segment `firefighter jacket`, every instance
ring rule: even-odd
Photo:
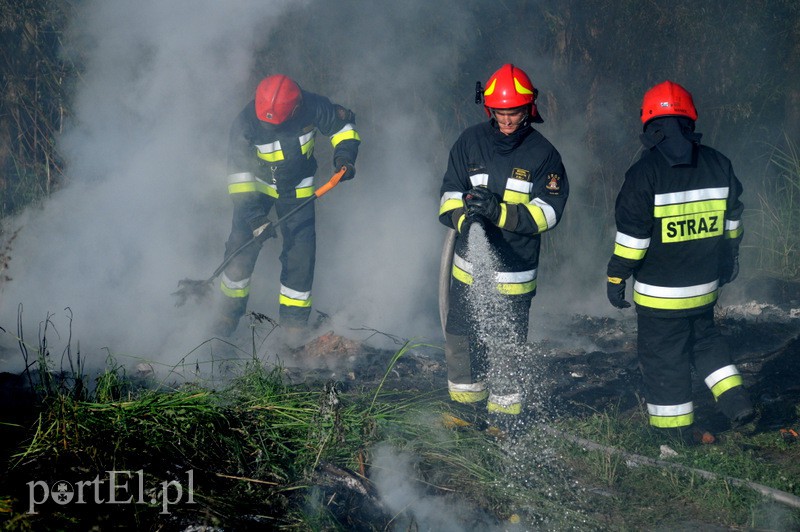
[[[355,116],[353,112],[331,102],[328,98],[302,90],[302,104],[289,120],[277,125],[259,120],[255,112],[255,102],[251,101],[239,114],[234,121],[230,131],[228,162],[228,191],[234,201],[235,215],[247,221],[252,221],[263,215],[259,195],[265,194],[273,198],[308,198],[314,194],[313,178],[318,167],[314,154],[315,138],[317,131],[329,137],[333,146],[333,161],[355,163],[361,138],[355,128]]]
[[[499,198],[501,213],[496,225],[487,223],[485,227],[487,237],[501,265],[501,271],[497,274],[499,292],[510,295],[535,293],[541,234],[555,227],[560,221],[569,192],[567,176],[559,153],[544,136],[527,124],[510,135],[501,134],[494,119],[465,129],[457,140],[451,150],[441,189],[439,216],[441,223],[458,231],[460,236],[456,239],[453,273],[455,278],[467,284],[472,282],[471,265],[465,260],[469,222],[466,220],[463,193],[474,187],[485,186]]]
[[[616,234],[614,251],[607,268],[609,278],[625,279],[634,275],[633,299],[638,312],[658,317],[681,317],[699,314],[714,306],[718,296],[721,262],[733,252],[737,253],[743,233],[741,220],[743,206],[739,199],[743,188],[726,157],[710,147],[695,144],[693,164],[672,167],[657,149],[649,149],[628,171],[616,201]]]

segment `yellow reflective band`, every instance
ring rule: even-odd
[[[503,202],[509,203],[522,204],[527,204],[530,200],[530,195],[526,193],[523,193],[512,190],[506,189],[503,196]]]
[[[537,205],[530,203],[525,203],[525,207],[529,210],[537,226],[537,232],[541,233],[547,230],[548,226],[547,219],[541,207]]]
[[[311,307],[312,303],[312,299],[310,297],[306,300],[293,299],[282,294],[279,297],[279,304],[284,306],[299,307]]]
[[[256,192],[256,182],[245,182],[243,183],[234,183],[228,185],[228,190],[229,194],[243,193],[248,192]]]
[[[694,420],[694,415],[692,411],[691,413],[682,415],[665,417],[666,416],[649,415],[649,421],[650,425],[659,428],[677,428],[691,426]]]
[[[654,206],[654,216],[658,218],[662,218],[716,211],[725,211],[727,203],[725,199],[718,199],[716,200],[711,200],[688,203],[668,205],[658,206]]]
[[[345,140],[354,140],[361,141],[359,134],[353,129],[348,129],[335,134],[331,138],[331,143],[334,148],[341,142]]]
[[[497,283],[496,288],[498,292],[504,295],[520,295],[530,293],[536,289],[537,285],[536,279],[534,279],[529,281],[517,283]],[[455,279],[465,284],[469,285],[473,285],[473,276],[466,271],[454,264],[452,268],[452,274]]]
[[[724,236],[724,238],[729,239],[735,239],[739,237],[743,234],[743,229],[741,226],[733,230],[727,231],[726,229]]]
[[[609,277],[607,278],[608,282],[609,282],[613,284],[621,284],[623,280],[622,278],[618,277]]]
[[[521,412],[521,403],[515,403],[505,406],[492,402],[487,402],[487,411],[490,412],[500,413],[512,415],[519,415]]]
[[[457,230],[460,234],[461,233],[463,224],[466,219],[466,214],[461,214],[458,220],[457,226]]]
[[[440,216],[445,213],[456,209],[464,207],[464,203],[462,199],[448,199],[441,203],[439,214]]]
[[[711,391],[716,401],[724,393],[729,390],[738,386],[743,386],[743,379],[741,375],[737,374],[726,378],[715,384],[711,389]]]
[[[265,153],[257,152],[257,157],[268,162],[275,162],[284,160],[284,155],[282,150],[277,150],[276,152]]]
[[[493,94],[497,80],[497,78],[496,78],[491,81],[490,86],[485,89],[484,94],[486,96]]]
[[[242,288],[230,288],[225,285],[222,281],[220,285],[221,292],[226,296],[232,298],[243,298],[249,295],[250,288],[249,286]]]
[[[296,191],[296,197],[299,198],[306,198],[310,197],[314,195],[314,188],[313,186],[311,187],[307,187],[297,188]]]
[[[313,153],[314,148],[315,144],[315,140],[313,135],[309,141],[301,145],[301,153],[307,156],[309,159]]]
[[[720,211],[716,212],[707,212],[667,218],[662,219],[661,225],[662,241],[666,243],[673,242],[680,242],[719,236],[723,234],[724,226],[723,217],[725,212]]]
[[[679,310],[696,308],[713,303],[717,298],[717,289],[710,293],[699,296],[683,298],[663,298],[644,295],[634,290],[633,298],[634,302],[640,305],[651,308],[667,310]]]
[[[503,228],[507,220],[507,216],[508,210],[507,206],[505,203],[501,203],[500,206],[500,216],[497,223],[497,226]]]
[[[525,283],[501,283],[497,284],[497,288],[498,292],[504,295],[520,295],[530,293],[536,289],[537,281],[533,280]]]
[[[228,193],[232,194],[254,192],[259,192],[267,195],[271,197],[277,198],[278,196],[277,190],[273,187],[261,182],[253,181],[254,182],[236,183],[228,185]]]
[[[450,399],[456,402],[469,404],[481,401],[487,398],[489,393],[488,390],[478,391],[457,391],[449,390]]]
[[[648,249],[635,249],[629,248],[618,243],[615,243],[614,251],[613,254],[620,257],[633,260],[641,260],[645,255]]]
[[[454,264],[452,270],[452,274],[455,279],[465,284],[470,285],[473,283],[473,277],[467,272]]]

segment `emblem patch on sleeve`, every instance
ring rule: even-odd
[[[547,177],[547,183],[545,187],[549,192],[556,194],[560,192],[561,187],[560,182],[561,176],[554,173],[550,173]]]
[[[513,168],[511,178],[519,180],[529,182],[531,181],[531,172],[528,170],[520,168]]]

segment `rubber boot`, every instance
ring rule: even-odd
[[[741,386],[736,386],[726,391],[718,397],[717,404],[720,410],[731,422],[733,429],[745,426],[754,420],[756,413],[745,389]]]
[[[446,332],[445,354],[447,366],[449,394],[452,400],[461,403],[476,403],[486,399],[488,393],[483,382],[473,382],[472,371],[468,339],[467,335],[454,335]]]
[[[211,332],[213,336],[224,338],[230,337],[236,330],[240,319],[228,316],[220,315],[216,320],[212,326]]]
[[[280,338],[282,347],[286,348],[292,351],[297,350],[304,346],[310,331],[309,327],[289,325],[291,326],[282,326],[280,329]]]

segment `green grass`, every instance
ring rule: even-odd
[[[737,485],[728,478],[757,483],[800,497],[800,446],[784,443],[776,431],[746,436],[732,431],[721,435],[716,444],[686,447],[676,441],[669,445],[679,453],[677,457],[661,459],[659,447],[663,442],[647,429],[644,411],[625,416],[617,412],[602,412],[584,419],[567,419],[558,424],[559,430],[616,449],[621,453],[585,449],[570,442],[564,442],[564,452],[571,467],[579,475],[590,492],[601,493],[596,502],[598,510],[614,516],[608,528],[628,530],[680,528],[691,522],[714,524],[718,526],[793,530],[800,526],[800,509],[786,506],[765,497],[749,487]],[[646,465],[631,459],[631,454],[712,473],[718,478],[710,479],[678,467]]]
[[[486,519],[492,526],[558,530],[581,529],[605,530],[672,529],[690,524],[789,530],[800,525],[800,510],[788,508],[726,478],[755,482],[800,496],[800,445],[786,444],[775,432],[752,435],[724,434],[717,445],[694,447],[671,444],[680,455],[664,461],[717,474],[714,480],[675,467],[634,463],[624,453],[658,459],[661,442],[648,427],[643,409],[598,411],[587,417],[563,417],[549,425],[533,425],[517,440],[487,430],[483,410],[449,402],[445,390],[415,391],[394,388],[390,376],[397,362],[421,345],[406,343],[391,358],[385,373],[374,385],[345,389],[334,381],[299,385],[287,383],[282,367],[265,365],[253,356],[237,360],[228,379],[177,381],[134,378],[111,356],[90,387],[80,360],[66,357],[70,370],[64,376],[54,372],[44,338],[34,350],[36,363],[50,375],[37,385],[41,404],[24,441],[17,447],[6,475],[0,476],[0,523],[8,530],[102,526],[103,519],[123,519],[144,528],[204,523],[211,526],[243,526],[244,516],[286,530],[348,530],[357,525],[413,527],[416,520],[415,500],[450,508],[469,508],[457,517]],[[88,479],[110,470],[143,471],[148,486],[172,479],[182,480],[192,470],[195,506],[179,504],[168,518],[160,514],[159,504],[46,508],[38,515],[26,515],[25,484],[33,479]],[[350,481],[370,485],[362,476],[388,476],[417,496],[400,509],[385,505],[378,515],[366,512],[371,499],[325,485],[320,474],[331,467],[347,472]],[[585,449],[559,433],[615,448],[617,453]],[[466,420],[460,427],[446,424],[444,414]]]

